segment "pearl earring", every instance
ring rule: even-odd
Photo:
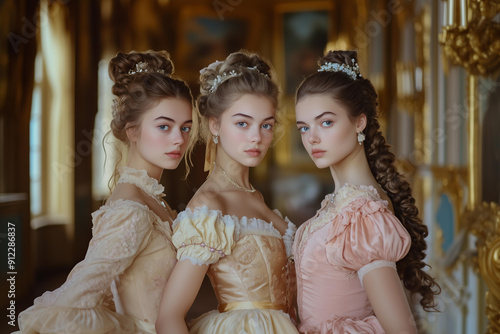
[[[363,132],[359,132],[357,135],[357,138],[359,145],[362,145],[364,141],[366,136]]]

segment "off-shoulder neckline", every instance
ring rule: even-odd
[[[264,223],[269,225],[271,229],[280,235],[282,239],[288,236],[293,236],[296,230],[296,225],[291,222],[287,217],[283,218],[287,224],[287,228],[283,234],[275,227],[272,221],[268,222],[262,219],[254,217],[250,217],[250,218],[246,216],[238,217],[234,215],[223,214],[221,210],[209,209],[206,205],[201,207],[196,207],[193,209],[187,208],[183,211],[178,214],[176,221],[174,221],[173,228],[178,224],[177,219],[179,219],[181,215],[185,214],[189,211],[190,214],[194,214],[197,210],[198,211],[204,210],[208,212],[214,212],[218,214],[222,219],[230,219],[235,222],[239,223],[243,221],[254,221]],[[272,211],[274,211],[281,216],[281,213],[276,209]]]

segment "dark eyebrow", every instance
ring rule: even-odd
[[[238,113],[231,116],[234,117],[239,116],[251,119],[253,119],[253,117],[242,113]],[[275,116],[271,116],[266,118],[265,117],[264,121],[271,120],[271,119],[276,120]]]
[[[254,118],[250,116],[245,114],[239,113],[235,114],[231,117],[235,117],[239,116],[251,119],[252,119]]]
[[[154,121],[162,119],[175,123],[176,122],[172,119],[168,117],[162,116],[160,116],[154,119],[156,120]]]
[[[322,117],[327,114],[332,114],[330,115],[336,116],[336,114],[332,112],[326,111],[321,114],[315,117],[315,121],[316,120]]]
[[[319,119],[327,114],[332,114],[330,115],[336,116],[336,114],[332,112],[326,111],[324,112],[319,115],[315,117],[315,120]],[[302,124],[306,124],[305,122],[301,121],[297,121],[296,123],[297,125]]]
[[[165,120],[171,122],[175,124],[176,123],[174,119],[164,116],[160,116],[156,118],[155,117],[154,121],[161,120]],[[192,124],[193,122],[192,120],[188,120],[183,123],[184,124],[188,124],[186,123]]]

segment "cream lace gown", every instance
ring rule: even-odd
[[[288,221],[288,229],[283,237],[271,224],[256,218],[238,218],[234,216],[224,215],[218,210],[210,210],[206,207],[181,212],[174,223],[173,243],[178,249],[177,260],[189,260],[198,265],[209,264],[208,274],[219,303],[218,310],[209,312],[192,321],[189,325],[190,333],[298,333],[288,314],[295,284],[291,277],[294,273],[289,260],[296,226]]]
[[[22,333],[155,333],[154,325],[157,317],[160,298],[164,287],[176,261],[176,253],[171,241],[172,233],[168,222],[164,222],[146,206],[130,200],[117,200],[103,206],[93,214],[93,237],[89,244],[85,259],[75,266],[62,286],[55,290],[46,292],[41,297],[35,298],[34,305],[19,314],[19,325]],[[119,183],[131,183],[145,191],[148,195],[160,201],[164,188],[154,179],[149,177],[145,171],[125,167],[120,170]]]

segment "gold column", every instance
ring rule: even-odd
[[[480,173],[481,169],[481,145],[480,140],[481,140],[479,128],[480,123],[479,114],[479,108],[477,96],[478,92],[478,77],[473,74],[468,74],[468,95],[469,113],[468,130],[469,134],[468,143],[468,161],[469,167],[468,180],[469,186],[468,209],[474,210],[480,202],[481,186],[481,177]]]

